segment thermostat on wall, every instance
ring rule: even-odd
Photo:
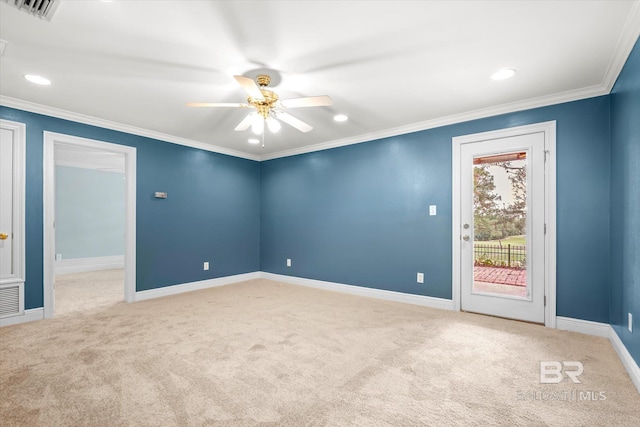
[[[168,198],[167,197],[167,193],[165,192],[155,192],[155,198],[164,199]]]

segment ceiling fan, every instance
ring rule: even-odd
[[[250,113],[236,126],[235,131],[243,131],[251,127],[253,132],[257,134],[263,134],[265,122],[270,131],[277,132],[281,126],[279,120],[303,132],[309,132],[313,127],[282,110],[293,108],[323,106],[333,105],[332,99],[326,95],[280,100],[276,93],[267,89],[271,81],[271,77],[265,74],[257,75],[255,82],[252,78],[236,75],[234,77],[248,95],[247,103],[211,103],[189,102],[186,106],[195,107],[220,107],[243,108],[254,108],[255,110]]]

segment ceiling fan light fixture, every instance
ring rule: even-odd
[[[348,116],[347,116],[343,114],[338,114],[333,117],[334,121],[339,122],[344,122],[348,120]]]
[[[248,141],[250,144],[258,144],[260,143],[259,139],[255,138],[252,138],[248,139]]]
[[[490,79],[497,80],[504,80],[510,78],[514,76],[516,72],[514,69],[501,69],[493,74]]]
[[[259,135],[263,133],[264,129],[264,120],[262,116],[258,114],[257,114],[252,117],[251,130],[257,135]]]
[[[280,100],[276,93],[267,89],[271,81],[271,77],[265,74],[257,75],[256,80],[240,75],[234,75],[235,80],[244,90],[248,96],[247,103],[189,102],[186,106],[195,107],[221,107],[244,108],[254,108],[253,112],[249,114],[235,127],[234,131],[243,131],[251,127],[253,132],[258,135],[264,135],[265,122],[271,132],[278,132],[281,127],[281,121],[302,132],[308,132],[312,130],[312,126],[283,111],[284,109],[328,106],[333,104],[332,99],[326,95]]]
[[[267,117],[266,122],[267,126],[272,133],[276,133],[281,129],[281,125],[279,121],[272,117]]]

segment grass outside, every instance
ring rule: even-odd
[[[526,235],[518,235],[514,236],[510,236],[506,238],[500,240],[480,241],[475,241],[474,244],[500,245],[501,244],[504,246],[509,244],[514,245],[526,245]]]

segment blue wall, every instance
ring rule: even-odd
[[[43,307],[43,130],[130,146],[137,147],[137,291],[212,278],[257,271],[260,263],[260,163],[252,161],[177,145],[165,142],[4,107],[0,107],[0,118],[25,123],[27,131],[26,152],[26,261],[25,309]],[[168,191],[168,199],[160,200],[152,198],[155,191]],[[211,271],[202,271],[203,261],[211,261]]]
[[[637,233],[635,220],[631,214],[635,195],[630,191],[637,179],[637,154],[637,131],[625,117],[637,114],[637,95],[627,87],[635,74],[628,63],[612,95],[518,112],[360,144],[259,163],[0,106],[0,118],[27,123],[27,267],[26,308],[42,307],[42,132],[46,130],[136,147],[138,155],[137,238],[137,291],[260,270],[276,273],[451,299],[451,137],[552,120],[557,120],[557,265],[557,315],[607,323],[615,313],[618,324],[626,306],[637,307],[637,257],[627,256],[624,266],[616,255],[611,269],[610,241],[618,253],[623,250],[621,235]],[[612,226],[610,219],[611,193],[614,206],[631,203],[626,209],[627,224],[618,220],[625,210],[616,211]],[[610,171],[610,137],[616,140],[613,159],[614,171]],[[417,270],[425,273],[425,285],[414,283]],[[610,108],[621,113],[610,130]],[[169,193],[167,200],[153,199],[155,190]],[[428,216],[428,205],[438,205],[438,216]],[[202,261],[212,262],[212,271],[202,272]],[[294,259],[292,268],[285,267],[286,257]],[[626,337],[632,348],[638,343]]]
[[[611,235],[612,260],[611,291],[611,322],[614,328],[637,363],[640,364],[640,186],[640,42],[637,43],[618,78],[611,95],[611,186],[612,208]],[[627,331],[627,315],[630,311],[634,317],[634,333]]]
[[[56,223],[55,236],[56,254],[61,254],[63,259],[69,259],[125,255],[125,202],[126,198],[124,173],[63,166],[55,166]]]
[[[261,270],[268,272],[451,299],[452,249],[451,245],[452,155],[452,137],[492,130],[553,120],[557,121],[557,315],[602,322],[609,321],[609,190],[609,96],[590,99],[493,117],[355,145],[262,162]],[[425,272],[425,285],[417,284],[415,273]],[[438,205],[438,216],[427,215],[430,204]],[[285,258],[292,258],[292,267],[286,267]]]

